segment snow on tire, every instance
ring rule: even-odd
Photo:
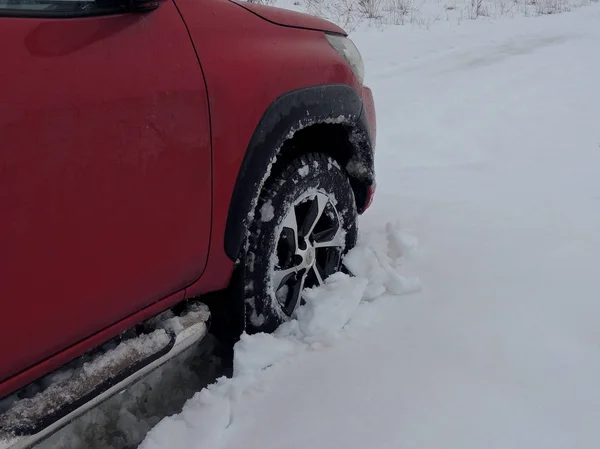
[[[322,153],[309,153],[294,160],[280,173],[274,176],[261,193],[257,206],[258,213],[250,228],[247,253],[245,258],[244,291],[246,332],[271,332],[280,324],[290,318],[302,301],[301,292],[304,288],[318,286],[328,277],[342,268],[342,258],[357,242],[357,213],[354,195],[347,176],[334,159]]]

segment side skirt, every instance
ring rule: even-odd
[[[66,379],[57,381],[34,396],[18,400],[0,415],[0,449],[26,449],[48,437],[84,413],[124,390],[186,349],[202,340],[207,333],[210,322],[210,314],[207,307],[199,302],[189,302],[181,315],[152,319],[143,325],[143,331],[137,335],[123,340],[117,346],[108,344],[108,349],[100,351],[74,369],[72,374]]]

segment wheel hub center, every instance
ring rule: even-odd
[[[315,248],[309,245],[306,250],[305,252],[304,259],[306,265],[310,267],[314,264],[316,257]]]

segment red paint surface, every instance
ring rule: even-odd
[[[217,0],[211,8],[211,13],[207,15],[205,3],[194,0],[177,0],[178,5],[188,25],[205,73],[208,89],[212,123],[213,141],[214,196],[218,199],[214,203],[210,258],[204,278],[187,289],[189,295],[199,295],[217,286],[226,286],[231,275],[231,263],[224,252],[224,234],[229,204],[240,165],[249,142],[264,112],[275,99],[285,93],[302,87],[326,84],[348,84],[361,93],[362,88],[354,74],[345,61],[328,43],[323,32],[281,27],[265,21],[231,2]],[[218,36],[218,44],[205,36]]]
[[[224,253],[224,232],[231,195],[246,148],[263,113],[278,96],[297,88],[325,84],[348,84],[363,94],[374,138],[375,121],[370,90],[362,88],[346,62],[329,45],[323,32],[290,27],[338,29],[322,20],[270,9],[257,12],[288,27],[277,26],[226,0],[176,0],[185,24],[171,0],[150,13],[69,19],[0,18],[0,42],[11,42],[3,47],[3,68],[0,72],[0,296],[1,308],[0,338],[0,398],[183,299],[226,287],[234,266]]]
[[[0,262],[2,318],[0,329],[0,380],[4,380],[185,287],[200,276],[207,260],[210,229],[211,191],[210,138],[206,90],[196,55],[174,3],[164,3],[159,9],[148,15],[117,15],[94,18],[62,19],[0,18],[0,39],[4,61],[0,76]]]
[[[291,27],[295,27],[307,29],[319,30],[346,35],[345,31],[336,25],[328,21],[318,17],[292,11],[255,3],[249,3],[244,1],[232,0],[246,8],[259,15],[267,20],[280,25]]]
[[[124,319],[96,333],[88,339],[78,342],[64,350],[44,360],[24,371],[8,379],[0,385],[0,397],[10,393],[60,367],[69,361],[86,353],[92,348],[94,348],[119,335],[123,330],[131,328],[140,322],[150,318],[169,308],[180,302],[184,299],[184,291],[180,291]]]

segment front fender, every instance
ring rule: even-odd
[[[232,261],[237,259],[262,186],[268,177],[270,169],[285,141],[293,137],[296,132],[315,124],[328,123],[339,124],[348,128],[349,141],[352,147],[345,169],[351,177],[366,187],[374,185],[373,154],[369,126],[361,98],[352,87],[345,85],[324,85],[299,89],[282,95],[273,102],[262,117],[251,139],[241,165],[231,199],[225,231],[225,252]]]

